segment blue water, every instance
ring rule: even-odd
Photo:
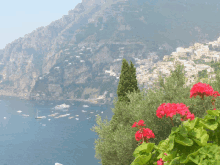
[[[110,110],[114,106],[100,106],[79,102],[49,102],[40,104],[32,101],[22,100],[11,97],[0,97],[0,165],[55,165],[55,163],[60,163],[64,165],[99,165],[100,160],[95,158],[95,148],[94,150],[95,141],[98,137],[97,133],[90,130],[96,123],[96,115],[99,114],[103,120],[107,117],[109,121],[114,113]],[[55,106],[63,103],[65,103],[71,106],[67,112],[63,112],[62,110],[57,110],[51,109]],[[59,115],[68,113],[71,116],[57,118],[47,116],[57,112]],[[46,116],[46,119],[34,119],[38,108],[38,116]],[[78,115],[80,116],[70,119],[67,117]],[[28,117],[21,116],[22,114],[30,115]],[[19,110],[23,111],[19,114],[17,111]],[[90,107],[83,107],[83,105],[87,105]],[[88,111],[83,113],[82,110]],[[79,120],[74,119],[79,117]]]

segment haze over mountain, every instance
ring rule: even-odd
[[[46,27],[41,27],[9,44],[2,50],[0,50],[0,91],[1,95],[16,96],[27,99],[45,100],[86,99],[95,99],[102,95],[106,99],[99,99],[103,102],[111,104],[116,94],[120,74],[122,57],[134,63],[135,67],[139,67],[138,61],[152,58],[152,62],[155,63],[162,60],[165,55],[169,55],[179,47],[188,47],[196,42],[203,43],[215,40],[220,36],[220,24],[217,17],[219,15],[218,6],[219,0],[210,1],[199,0],[191,1],[187,0],[183,1],[171,0],[113,0],[84,0],[72,10],[58,20],[54,21]],[[106,70],[112,70],[113,72],[111,77]],[[149,64],[149,70],[153,65]]]

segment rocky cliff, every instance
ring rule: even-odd
[[[163,0],[154,1],[132,0],[96,0],[92,1],[84,0],[60,19],[53,22],[45,27],[41,27],[7,45],[4,49],[0,51],[0,95],[16,96],[27,99],[40,100],[90,99],[95,103],[107,103],[112,104],[113,99],[118,95],[116,93],[119,80],[122,58],[130,60],[134,63],[136,68],[140,67],[140,62],[152,57],[151,62],[147,63],[149,69],[156,63],[163,59],[164,55],[170,54],[179,46],[189,46],[194,42],[206,42],[218,38],[220,33],[219,24],[214,17],[218,12],[216,8],[217,1],[213,1],[206,4],[204,0],[189,2],[183,2]],[[205,7],[207,11],[201,9]],[[140,81],[138,85],[143,85]]]

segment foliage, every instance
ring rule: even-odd
[[[119,101],[125,101],[130,102],[130,101],[126,95],[127,92],[133,92],[135,90],[139,92],[141,92],[140,91],[137,84],[136,73],[136,69],[131,61],[130,62],[130,66],[129,66],[127,61],[124,58],[122,62],[122,66],[121,73],[119,83],[117,91],[117,96],[118,94]]]
[[[135,140],[134,136],[137,130],[131,128],[132,125],[135,121],[144,120],[147,128],[151,129],[155,133],[155,138],[148,140],[152,143],[158,144],[161,140],[166,139],[169,135],[173,126],[170,121],[165,118],[160,119],[155,115],[158,107],[163,103],[182,103],[188,106],[191,113],[200,118],[204,118],[206,110],[213,108],[210,102],[210,97],[204,97],[203,102],[200,97],[191,100],[189,92],[193,85],[185,86],[185,82],[184,73],[182,72],[183,66],[179,65],[176,65],[176,70],[172,72],[171,76],[167,77],[165,84],[160,78],[160,86],[155,86],[155,88],[149,89],[146,95],[146,90],[143,89],[140,93],[135,91],[131,93],[128,92],[127,96],[130,100],[129,104],[125,101],[118,101],[116,97],[114,100],[115,109],[114,107],[112,110],[114,114],[111,121],[107,122],[107,120],[105,125],[101,120],[100,116],[97,117],[97,122],[98,126],[93,126],[93,131],[95,130],[99,135],[100,139],[96,140],[96,144],[95,148],[96,152],[95,158],[101,159],[101,165],[128,165],[132,163],[135,158],[133,155],[133,153],[137,147],[138,142]],[[174,126],[178,126],[181,124],[180,117],[175,115],[173,119]],[[212,85],[215,91],[220,89],[220,84],[212,82],[211,86]],[[216,109],[220,108],[220,100],[216,98]]]
[[[198,72],[200,78],[201,77],[208,78],[207,70],[203,70]]]
[[[119,101],[123,101],[124,100],[128,102],[129,102],[129,100],[126,96],[126,92],[128,91],[130,84],[130,75],[129,66],[128,62],[124,59],[123,58],[121,72],[119,80],[119,84],[118,86],[117,93]]]
[[[138,92],[140,92],[140,88],[139,90],[138,85],[136,77],[136,69],[131,61],[130,62],[130,70],[129,70],[131,78],[130,76],[130,83],[131,83],[129,88],[128,91],[133,92],[134,90]]]

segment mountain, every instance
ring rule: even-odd
[[[215,40],[220,36],[219,23],[216,16],[219,14],[217,0],[207,2],[203,0],[186,1],[168,0],[95,0],[84,0],[73,9],[69,11],[68,15],[64,15],[61,19],[54,21],[46,27],[40,27],[28,34],[13,41],[0,51],[0,91],[1,95],[15,96],[26,99],[35,100],[66,100],[68,99],[91,100],[95,103],[102,103],[111,104],[116,94],[120,74],[122,58],[132,61],[136,68],[140,68],[141,62],[147,65],[145,70],[150,70],[154,64],[163,60],[164,56],[172,53],[178,47],[188,47],[196,42],[204,43]],[[141,73],[137,73],[139,86],[142,85],[141,78]],[[145,61],[150,61],[150,57],[152,61],[146,64]]]

